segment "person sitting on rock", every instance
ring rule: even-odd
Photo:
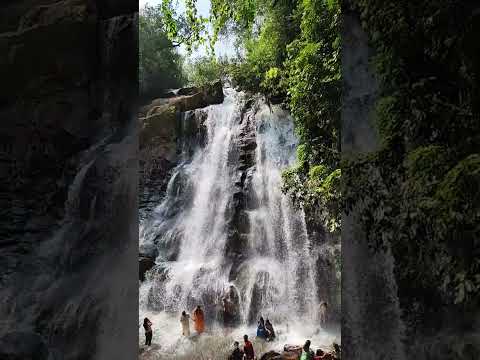
[[[249,335],[244,335],[244,346],[243,351],[245,355],[245,359],[248,360],[253,360],[255,356],[254,351],[253,344],[249,341],[248,336]]]
[[[180,321],[182,326],[182,332],[183,336],[187,337],[190,336],[190,325],[189,323],[190,317],[184,310],[181,315]]]
[[[262,339],[265,340],[267,339],[267,332],[265,327],[265,323],[263,317],[260,317],[257,328],[257,337]]]
[[[146,337],[145,344],[147,346],[151,346],[151,343],[153,335],[152,326],[153,325],[151,321],[147,318],[144,318],[143,326],[145,331],[145,339]]]
[[[314,354],[312,350],[310,348],[311,343],[310,340],[307,340],[303,346],[301,355],[300,360],[313,360],[314,358]]]
[[[205,322],[204,313],[199,304],[194,311],[193,314],[193,318],[195,331],[199,334],[203,333],[205,330]]]
[[[240,342],[236,341],[234,343],[234,348],[228,359],[229,360],[242,360],[244,356],[244,352],[239,348],[239,343]]]
[[[269,320],[270,319],[267,319],[265,324],[265,328],[267,332],[267,341],[273,341],[275,338],[275,332],[273,326]]]

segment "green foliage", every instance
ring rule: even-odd
[[[291,34],[287,31],[288,15],[283,7],[280,8],[270,9],[261,26],[258,31],[258,34],[251,33],[243,34],[243,44],[245,55],[243,58],[238,59],[233,65],[230,73],[233,83],[243,90],[255,93],[261,93],[265,95],[269,98],[280,97],[285,97],[286,93],[283,62],[286,57],[286,47],[290,39]]]
[[[237,59],[229,68],[229,74],[234,85],[245,91],[264,94],[271,101],[282,102],[291,112],[295,121],[295,128],[300,140],[297,165],[283,173],[284,191],[289,193],[297,204],[304,207],[308,213],[316,213],[315,207],[324,207],[325,211],[322,216],[325,222],[339,224],[340,220],[339,190],[333,187],[339,185],[339,181],[332,181],[340,175],[339,171],[335,172],[339,165],[340,91],[339,40],[338,20],[340,11],[337,1],[315,1],[311,0],[291,1],[282,0],[272,1],[238,0],[231,3],[224,0],[213,1],[213,19],[218,32],[230,26],[242,40],[243,56]],[[320,169],[316,166],[322,166],[325,170],[324,178],[317,179],[310,169]],[[332,173],[330,186],[323,186],[319,184]]]
[[[355,207],[359,210],[363,225],[373,248],[380,250],[388,244],[395,258],[395,269],[400,297],[407,319],[417,319],[446,305],[475,306],[480,299],[480,245],[479,241],[480,191],[479,164],[480,132],[478,79],[479,75],[478,43],[475,39],[480,32],[468,7],[460,6],[457,1],[441,0],[414,3],[393,1],[361,0],[355,2],[354,8],[361,16],[363,28],[367,31],[375,52],[374,63],[381,86],[374,119],[381,139],[381,147],[376,153],[343,163],[344,196],[348,210]]]
[[[269,1],[253,0],[211,0],[211,10],[214,32],[214,41],[216,41],[219,34],[230,30],[240,35],[245,34],[251,31],[256,18],[263,15],[264,11],[268,5]]]
[[[154,97],[167,88],[183,86],[184,80],[184,76],[182,70],[182,59],[167,36],[164,20],[164,15],[161,8],[145,6],[141,11],[139,17],[139,71],[140,93],[142,97],[150,98]]]
[[[227,60],[218,59],[212,56],[207,56],[191,60],[191,61],[186,63],[184,69],[186,75],[188,79],[188,85],[199,86],[204,85],[213,81],[220,79],[225,81],[226,75],[226,69],[228,65]]]
[[[295,120],[296,131],[302,143],[307,145],[309,166],[301,168],[298,175],[302,182],[306,180],[307,190],[304,199],[300,199],[300,204],[307,207],[322,207],[328,211],[324,219],[331,229],[338,228],[340,221],[340,203],[339,181],[329,182],[332,186],[325,186],[324,181],[328,180],[339,179],[340,172],[336,170],[339,165],[340,151],[339,140],[340,116],[340,81],[338,20],[339,9],[335,2],[331,2],[329,8],[324,2],[303,0],[296,10],[296,15],[299,20],[300,32],[299,36],[287,45],[287,58],[284,64],[287,76],[287,95],[288,103]],[[321,168],[324,176],[317,178],[313,176],[319,174]],[[328,179],[327,174],[335,174]],[[316,170],[309,172],[309,167]]]
[[[337,0],[296,0],[292,1],[284,0],[211,0],[211,21],[214,31],[212,45],[219,35],[226,32],[234,32],[239,42],[240,49],[238,58],[230,62],[216,60],[208,57],[192,61],[185,65],[189,83],[199,85],[219,77],[229,77],[233,85],[244,91],[264,94],[268,101],[281,103],[291,111],[300,143],[298,150],[298,164],[284,173],[284,191],[290,194],[297,205],[303,206],[307,213],[315,214],[317,206],[323,208],[322,218],[333,230],[340,222],[339,188],[340,176],[339,166],[340,92],[339,37],[338,21],[340,9]],[[170,40],[175,44],[184,41],[187,45],[202,42],[205,20],[198,16],[193,0],[186,1],[186,13],[183,18],[175,14],[172,0],[163,0],[161,8],[163,12],[166,32]],[[320,177],[319,168],[324,169]]]
[[[169,39],[173,42],[174,46],[184,45],[188,52],[202,44],[204,44],[208,35],[207,27],[208,19],[199,15],[196,6],[196,0],[184,0],[185,10],[185,14],[176,14],[176,4],[173,0],[162,0],[160,7],[163,17],[166,33]]]

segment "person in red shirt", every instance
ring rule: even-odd
[[[248,335],[244,335],[244,346],[243,350],[245,355],[245,359],[249,360],[253,360],[254,358],[254,351],[252,343],[248,340]]]

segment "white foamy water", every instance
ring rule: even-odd
[[[202,337],[241,341],[243,335],[255,336],[255,319],[259,316],[270,319],[278,333],[278,341],[266,347],[282,348],[284,343],[303,344],[306,339],[311,339],[313,347],[328,347],[333,341],[340,342],[339,335],[327,333],[319,327],[318,314],[320,301],[318,288],[326,284],[318,284],[316,262],[318,258],[327,254],[318,243],[314,244],[308,235],[303,212],[293,207],[291,200],[281,192],[281,171],[295,163],[297,140],[293,130],[293,121],[285,111],[260,103],[255,114],[252,127],[256,145],[252,162],[243,174],[247,196],[244,208],[248,225],[242,227],[243,243],[240,260],[234,260],[227,250],[232,232],[241,230],[232,225],[232,203],[239,190],[235,185],[242,173],[239,169],[239,139],[245,135],[245,116],[242,122],[241,112],[243,95],[227,88],[224,104],[209,106],[206,124],[208,138],[205,147],[198,146],[193,156],[177,166],[170,180],[165,197],[153,212],[153,216],[140,225],[140,246],[158,248],[157,265],[140,288],[140,308],[139,321],[148,316],[154,323],[154,343],[161,345],[162,350],[154,350],[161,354],[186,354],[196,342],[182,337],[179,319],[182,309],[190,313],[196,304],[203,305],[207,319],[207,334]],[[216,319],[221,311],[221,300],[230,285],[234,286],[240,297],[240,325],[228,335]],[[143,342],[143,328],[140,326],[140,341]]]

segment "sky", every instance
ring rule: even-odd
[[[215,45],[215,54],[217,57],[224,56],[231,56],[235,55],[235,50],[234,45],[232,39],[219,39]],[[209,17],[210,5],[210,0],[197,0],[197,8],[198,14],[205,17]],[[153,6],[157,5],[163,0],[139,0],[139,7],[142,8],[146,4]],[[197,57],[206,55],[207,53],[204,46],[203,46],[196,50],[197,51],[192,51],[191,57],[195,58]],[[178,4],[178,12],[183,12],[185,8],[182,0],[177,0]],[[185,47],[181,46],[179,50],[183,55],[187,55]]]

